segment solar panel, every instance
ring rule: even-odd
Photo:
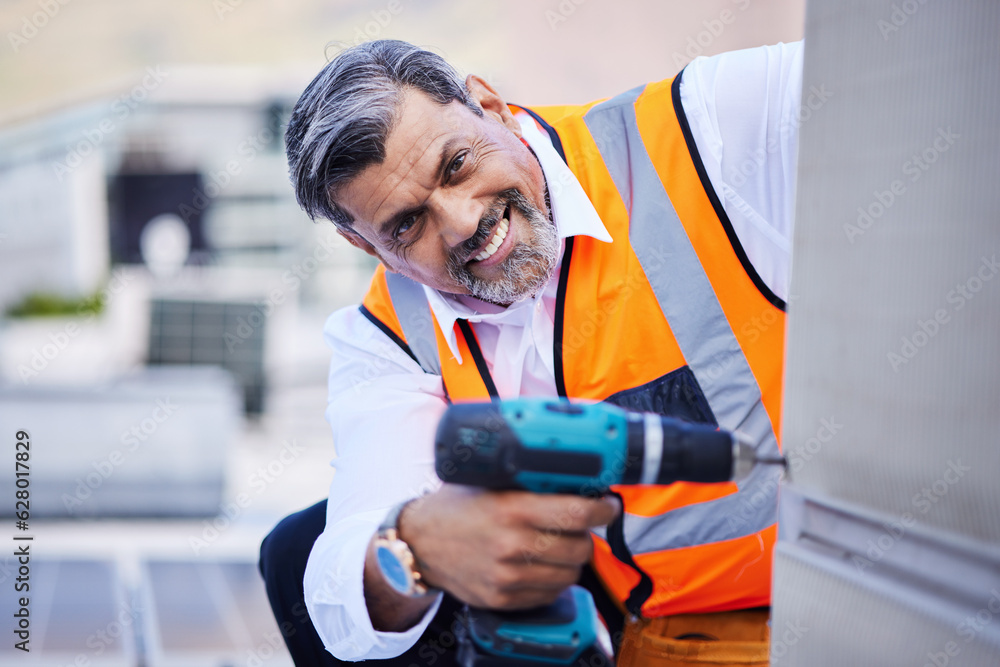
[[[69,664],[86,664],[105,667],[120,666],[132,667],[138,663],[136,644],[137,623],[142,607],[126,595],[115,562],[102,560],[31,560],[27,582],[29,589],[16,594],[0,595],[0,632],[4,638],[13,638],[18,627],[19,596],[25,595],[29,600],[28,654],[14,647],[14,641],[0,642],[0,665],[26,664],[59,667]],[[19,568],[16,558],[11,557],[0,563],[0,573],[5,590],[9,585],[12,593]]]
[[[263,667],[291,666],[292,662],[271,612],[263,584],[254,564],[245,562],[163,561],[153,560],[143,564],[143,596],[150,601],[149,612],[144,619],[146,663],[149,667],[216,667],[236,664]]]

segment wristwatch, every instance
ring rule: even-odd
[[[411,501],[406,501],[395,506],[388,514],[378,529],[375,542],[376,555],[379,568],[385,581],[397,592],[407,597],[414,598],[422,597],[438,592],[426,585],[419,570],[413,553],[409,545],[400,538],[397,522],[402,510]]]

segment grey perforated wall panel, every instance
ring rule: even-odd
[[[923,525],[1000,544],[1000,263],[1000,122],[1000,4],[994,0],[948,2],[812,0],[807,13],[803,100],[813,89],[825,91],[827,99],[802,120],[797,209],[787,351],[783,444],[792,459],[791,479],[804,490],[851,501],[897,517],[909,512]]]
[[[810,0],[807,17],[794,258],[788,320],[783,441],[791,466],[780,495],[779,541],[775,559],[772,628],[773,665],[1000,665],[1000,46],[1000,4],[992,0],[945,2],[926,0]]]
[[[776,613],[772,620],[771,666],[838,667],[846,666],[911,667],[958,665],[964,667],[996,667],[1000,661],[1000,590],[984,591],[977,607],[970,610],[923,591],[890,584],[865,572],[858,572],[852,563],[832,560],[820,561],[783,542],[775,552],[775,570],[778,577],[773,603]]]

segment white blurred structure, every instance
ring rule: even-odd
[[[13,132],[0,132],[0,310],[30,292],[39,290],[82,295],[97,291],[108,272],[109,260],[105,154],[97,148],[72,171],[60,172],[54,166],[61,157],[62,146],[76,139],[78,131],[99,120],[99,112],[91,106],[37,122]]]
[[[176,275],[189,258],[191,242],[190,232],[180,217],[171,213],[165,213],[157,216],[150,220],[143,229],[140,236],[140,250],[144,263],[157,278],[162,280]]]
[[[163,367],[150,369],[106,383],[76,387],[0,387],[0,423],[25,429],[34,443],[30,453],[31,515],[35,517],[144,516],[212,516],[222,504],[226,459],[240,424],[240,394],[230,375],[213,367]],[[0,495],[14,497],[14,478],[5,476],[0,482]],[[14,505],[0,506],[0,513],[11,513]]]

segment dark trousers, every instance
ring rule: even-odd
[[[314,543],[325,527],[327,500],[284,518],[264,539],[261,545],[259,566],[273,613],[290,654],[298,667],[368,664],[404,667],[452,667],[457,665],[455,658],[455,637],[451,628],[461,604],[447,594],[438,612],[425,633],[411,649],[397,658],[350,663],[340,661],[327,652],[310,619],[304,603],[303,580],[308,557]]]
[[[447,593],[438,612],[426,631],[412,648],[400,656],[392,659],[348,663],[338,660],[327,652],[310,619],[304,603],[303,580],[308,557],[314,543],[325,527],[327,500],[284,518],[261,543],[259,566],[272,610],[290,654],[298,667],[365,664],[389,665],[395,667],[456,667],[456,639],[453,629],[462,604]],[[586,567],[579,583],[592,592],[599,611],[608,625],[616,644],[623,625],[622,615],[610,600],[591,569]]]

